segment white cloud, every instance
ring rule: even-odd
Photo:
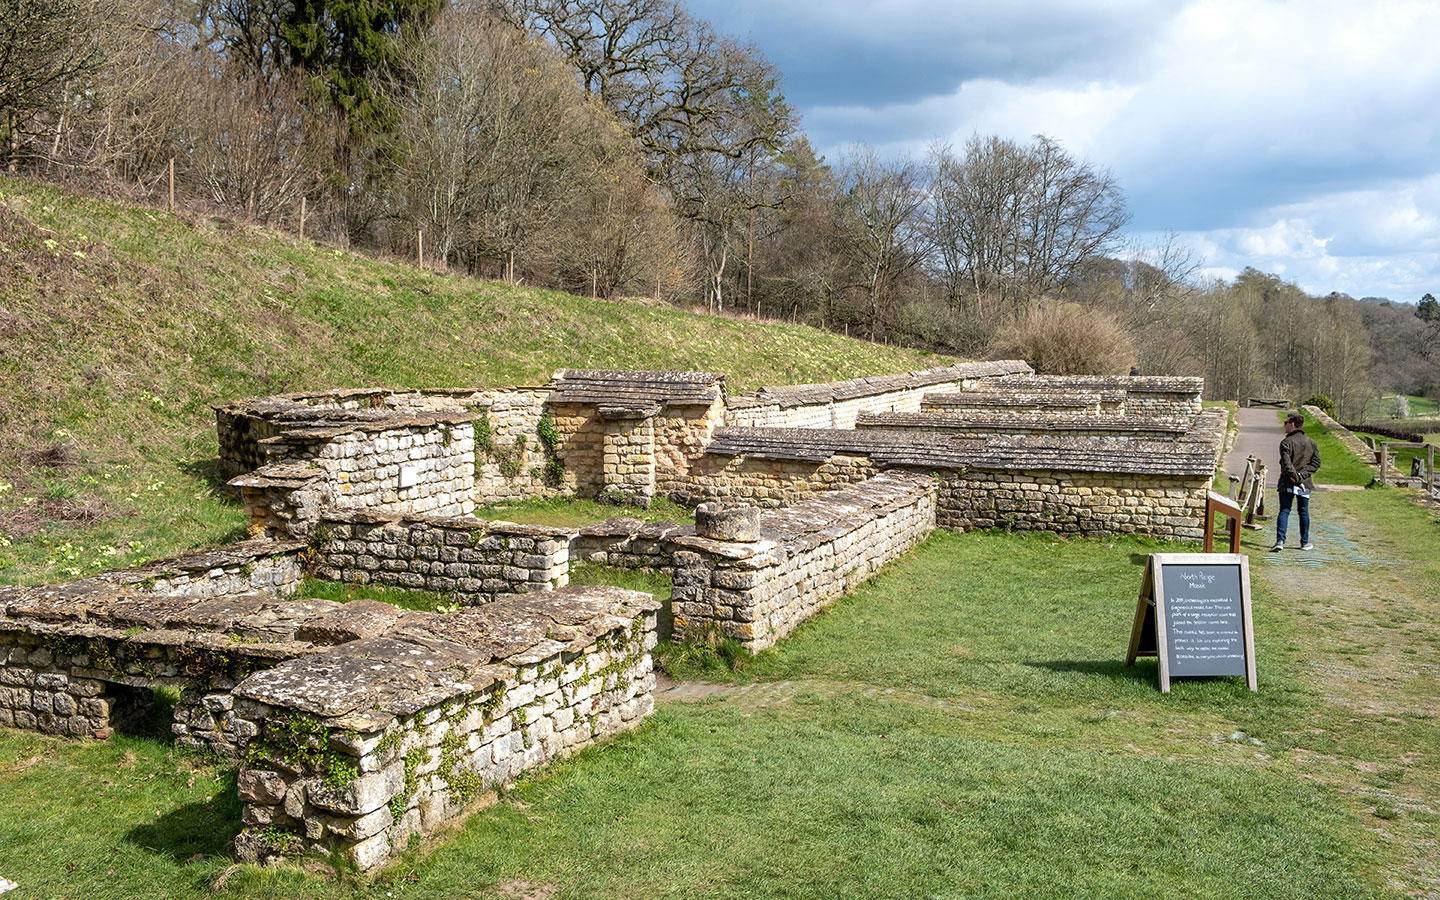
[[[875,107],[829,107],[806,110],[807,124],[823,135],[870,141],[883,151],[919,153],[936,136],[958,144],[977,131],[1024,140],[1037,133],[1050,134],[1076,154],[1112,170],[1130,195],[1142,228],[1179,228],[1217,274],[1251,266],[1292,278],[1308,290],[1411,298],[1440,286],[1440,120],[1440,57],[1432,46],[1440,28],[1440,3],[1399,0],[1357,3],[1351,0],[1195,0],[1156,24],[1150,39],[1111,59],[1104,69],[1079,79],[1062,67],[1045,77],[978,76],[923,100]],[[967,13],[901,4],[954,22]],[[1107,5],[1096,16],[1114,14]]]

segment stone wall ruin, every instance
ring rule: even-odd
[[[1024,363],[1002,360],[828,384],[767,388],[730,399],[723,376],[705,373],[563,370],[544,386],[472,390],[337,390],[242,401],[216,408],[221,469],[241,495],[253,539],[235,546],[61,585],[0,589],[0,726],[104,737],[161,685],[181,692],[171,728],[177,741],[239,758],[244,829],[235,844],[242,859],[262,860],[312,847],[343,854],[365,871],[384,864],[411,835],[428,832],[523,772],[638,724],[653,707],[652,647],[665,634],[721,633],[758,652],[924,539],[933,528],[1006,528],[1092,535],[1135,533],[1170,539],[1197,539],[1226,424],[1223,412],[1201,410],[1199,378],[1036,377]],[[712,504],[693,526],[616,517],[595,526],[547,528],[481,520],[471,515],[482,503],[572,494],[643,506],[656,497]],[[366,599],[345,604],[291,598],[303,577],[432,591],[455,599],[454,613],[418,613]],[[669,610],[638,592],[567,585],[575,560],[664,572],[674,583]]]

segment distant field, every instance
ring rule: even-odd
[[[1440,415],[1440,402],[1432,398],[1416,395],[1404,395],[1407,405],[1407,417],[1418,418],[1434,418]],[[1381,399],[1387,414],[1394,416],[1398,414],[1398,395],[1391,395]]]

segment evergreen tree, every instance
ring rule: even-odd
[[[424,28],[443,4],[444,0],[294,0],[280,31],[290,50],[292,62],[311,75],[312,85],[327,96],[352,136],[361,132],[387,131],[393,128],[397,120],[394,108],[377,88],[377,80],[394,76],[401,64],[405,32]]]
[[[1432,294],[1426,293],[1419,302],[1415,314],[1424,321],[1432,325],[1440,325],[1440,304]]]

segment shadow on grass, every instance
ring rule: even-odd
[[[230,488],[219,472],[219,458],[205,458],[201,459],[181,461],[176,464],[176,468],[181,472],[203,483],[211,496],[232,504],[238,504],[239,497],[237,489]]]
[[[125,834],[126,841],[148,851],[163,854],[181,863],[198,856],[217,856],[230,854],[229,845],[239,830],[241,809],[236,790],[236,773],[232,770],[224,777],[218,790],[209,800],[189,803],[176,808],[152,822],[134,827]]]
[[[1136,682],[1152,682],[1155,677],[1154,666],[1146,664],[1147,660],[1140,660],[1134,665],[1127,666],[1122,658],[1113,660],[1069,660],[1027,661],[1022,664],[1032,668],[1046,669],[1054,672],[1101,676],[1117,681]]]

